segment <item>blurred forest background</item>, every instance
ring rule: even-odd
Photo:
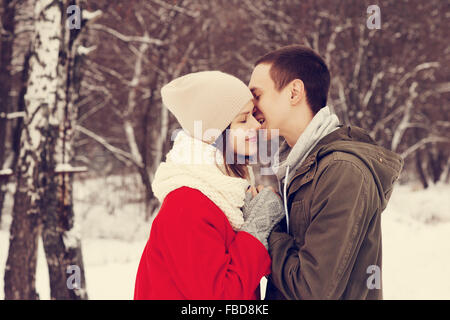
[[[120,186],[128,196],[126,201],[144,203],[146,219],[150,218],[160,205],[152,195],[151,184],[155,170],[171,146],[171,133],[180,125],[161,103],[160,87],[179,75],[202,70],[219,70],[230,73],[248,83],[256,58],[283,45],[304,44],[318,51],[329,65],[332,77],[329,101],[343,123],[363,127],[380,144],[402,155],[406,163],[400,182],[426,188],[439,182],[449,183],[450,130],[449,83],[450,49],[448,39],[450,2],[442,0],[389,0],[381,1],[279,0],[275,1],[245,0],[98,0],[1,0],[0,5],[0,220],[3,216],[4,200],[9,186],[13,185],[11,234],[5,278],[5,298],[35,299],[36,239],[41,236],[50,272],[51,296],[56,299],[87,298],[87,292],[66,289],[66,266],[83,264],[79,237],[71,232],[74,223],[72,183],[78,180],[131,175],[138,177],[132,189],[128,184]],[[367,6],[377,4],[381,10],[381,29],[367,28]],[[70,9],[71,4],[80,7],[81,20],[78,28],[70,29],[68,23],[76,12]]]

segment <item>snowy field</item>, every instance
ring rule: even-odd
[[[439,185],[426,190],[413,191],[410,186],[397,186],[382,219],[383,241],[383,283],[385,299],[450,299],[450,185]],[[90,299],[132,299],[137,267],[151,227],[151,221],[144,222],[144,211],[140,199],[142,195],[138,190],[136,181],[119,177],[111,177],[107,179],[88,180],[74,184],[75,208],[81,234],[88,294]],[[0,298],[4,298],[3,285],[3,278],[8,249],[10,217],[11,194],[9,195],[0,232]],[[41,243],[39,246],[36,285],[41,299],[49,299],[48,272]]]

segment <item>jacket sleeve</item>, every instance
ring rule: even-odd
[[[355,164],[344,160],[333,160],[318,178],[313,194],[310,212],[311,222],[305,234],[305,241],[301,248],[297,247],[294,237],[286,233],[278,231],[272,232],[269,241],[269,251],[272,258],[272,270],[271,281],[283,294],[287,299],[339,299],[345,290],[356,256],[369,222],[365,214],[367,205],[367,182],[363,173]]]
[[[194,197],[183,201],[182,205],[177,202],[178,211],[168,223],[160,224],[162,228],[160,233],[164,238],[165,255],[169,266],[171,275],[175,282],[176,286],[187,299],[252,299],[262,277],[270,273],[270,257],[267,251],[259,241],[249,234],[245,232],[225,231],[230,227],[226,218],[220,210],[209,203],[210,199]],[[231,233],[234,238],[226,249],[226,238]]]

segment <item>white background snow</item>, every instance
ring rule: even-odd
[[[383,283],[385,299],[450,299],[450,185],[438,185],[425,190],[416,190],[411,186],[397,185],[382,219],[383,253]],[[81,232],[83,253],[88,294],[90,299],[132,299],[136,273],[141,254],[146,243],[152,223],[144,221],[144,213],[143,206],[139,199],[141,195],[136,178],[115,176],[104,179],[77,181],[74,186],[75,210]],[[0,300],[4,297],[3,275],[8,251],[10,217],[12,189],[8,195],[0,233]],[[41,243],[38,254],[36,285],[41,299],[49,299],[50,293],[47,267]]]

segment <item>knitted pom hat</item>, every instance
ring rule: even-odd
[[[171,112],[176,118],[184,130],[193,137],[208,143],[213,143],[239,113],[242,108],[254,97],[248,87],[239,79],[231,75],[218,71],[204,71],[189,74],[179,77],[162,87],[161,91],[161,95],[163,103]]]

